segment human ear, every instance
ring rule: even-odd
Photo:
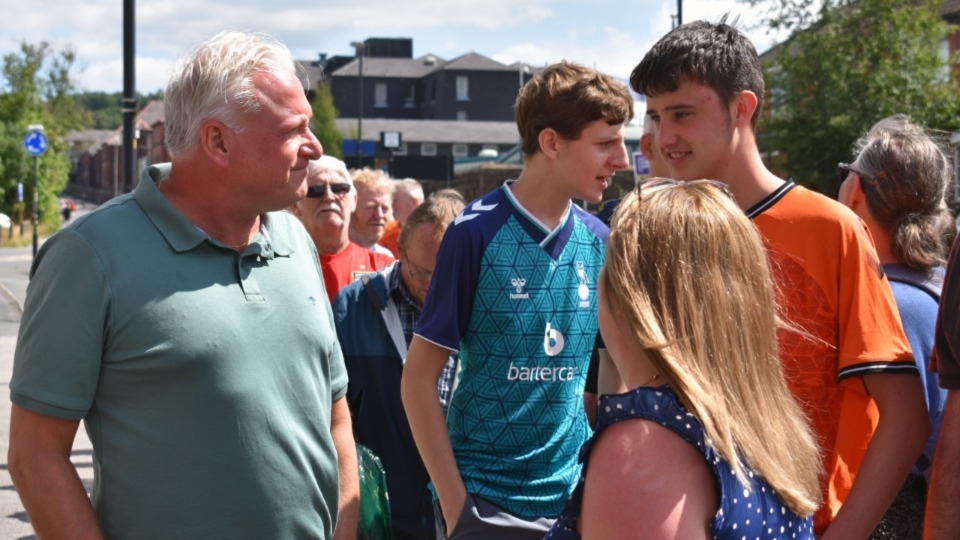
[[[756,95],[752,91],[744,90],[739,93],[734,102],[736,109],[736,121],[752,125],[752,119],[758,105],[758,100]]]
[[[850,201],[849,206],[852,208],[857,208],[858,204],[865,203],[865,195],[862,184],[863,180],[861,176],[857,173],[854,173],[857,178],[852,178],[848,177],[847,181],[849,182],[849,199]]]
[[[560,137],[556,131],[550,128],[545,128],[539,133],[538,138],[541,153],[552,159],[556,159],[559,153]]]
[[[218,121],[214,120],[210,120],[200,125],[200,137],[199,148],[205,155],[218,164],[225,165],[229,162],[229,157],[232,133],[225,125]]]
[[[642,154],[651,162],[654,158],[654,147],[653,149],[654,139],[649,133],[645,133],[641,135],[639,143],[639,148]]]

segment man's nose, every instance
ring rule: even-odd
[[[322,144],[313,133],[312,130],[307,130],[308,134],[308,139],[304,145],[305,155],[309,157],[310,160],[319,159],[323,154]]]

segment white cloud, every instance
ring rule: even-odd
[[[286,42],[297,58],[315,58],[318,53],[353,54],[349,42],[372,37],[413,37],[415,56],[430,52],[449,59],[471,51],[508,63],[519,61],[540,65],[567,58],[625,78],[653,43],[669,30],[676,5],[673,1],[567,0],[405,0],[329,0],[313,4],[290,0],[168,0],[137,3],[137,88],[146,93],[163,87],[175,57],[196,42],[227,28],[272,32]],[[79,77],[83,88],[113,92],[122,90],[123,35],[121,2],[76,2],[72,0],[44,0],[42,7],[26,2],[6,2],[0,25],[0,55],[18,50],[20,40],[36,43],[44,39],[59,49],[69,44],[77,48],[78,65],[86,67]],[[743,14],[741,28],[753,38],[761,53],[774,41],[745,23],[755,23],[756,13],[739,1],[689,0],[683,3],[685,21],[698,17],[715,20],[727,11]]]

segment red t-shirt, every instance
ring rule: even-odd
[[[333,255],[320,255],[320,262],[322,270],[324,283],[331,303],[333,302],[338,292],[348,284],[358,279],[363,275],[372,274],[394,262],[394,258],[384,254],[378,253],[350,242],[345,250]]]

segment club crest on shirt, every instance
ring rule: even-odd
[[[581,261],[576,261],[576,271],[579,281],[578,291],[578,296],[580,300],[579,305],[580,308],[590,308],[590,291],[588,277],[586,272],[584,263]]]

